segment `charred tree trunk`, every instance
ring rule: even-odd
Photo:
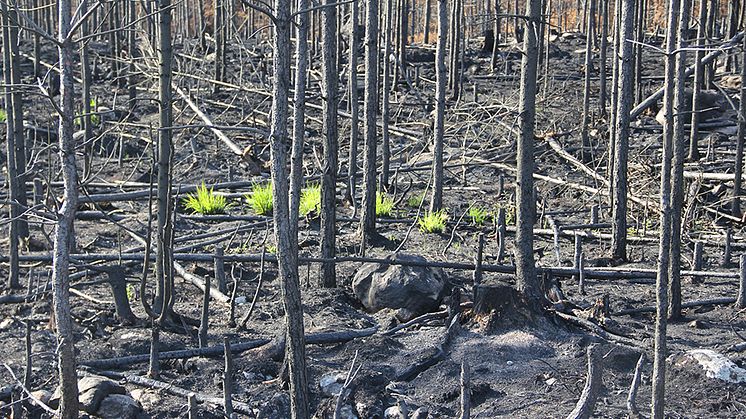
[[[172,200],[170,191],[171,183],[172,130],[168,128],[172,126],[172,60],[173,56],[171,30],[171,0],[159,0],[159,45],[160,49],[159,72],[159,120],[161,128],[158,132],[158,163],[157,186],[157,244],[156,269],[157,287],[155,301],[156,311],[160,313],[159,322],[163,322],[171,317],[171,309],[173,302],[173,271],[171,237],[171,230]]]
[[[441,209],[442,205],[443,183],[443,162],[444,128],[446,85],[446,79],[445,52],[448,29],[447,20],[447,4],[446,0],[437,0],[438,12],[438,35],[436,49],[436,101],[434,134],[432,178],[433,186],[430,207],[430,211],[437,211]]]
[[[617,93],[618,103],[616,107],[616,145],[614,149],[613,188],[613,199],[612,216],[613,220],[612,237],[612,258],[622,261],[626,260],[627,222],[627,170],[630,127],[630,119],[629,112],[632,107],[633,85],[632,81],[633,49],[632,39],[633,31],[634,0],[623,0],[621,7],[621,12],[620,53],[617,65],[619,73],[618,79],[619,85]]]
[[[296,227],[290,225],[288,189],[288,176],[286,171],[288,138],[287,132],[288,114],[288,96],[290,81],[290,33],[291,17],[289,0],[274,0],[275,13],[273,41],[273,77],[271,130],[270,137],[274,232],[277,246],[278,269],[286,319],[286,356],[290,381],[291,414],[293,418],[305,419],[310,417],[309,409],[308,385],[305,360],[305,347],[303,317],[298,275],[297,252],[294,248],[292,237]]]
[[[701,106],[699,98],[703,85],[704,69],[702,61],[705,54],[704,47],[705,43],[706,29],[705,25],[707,13],[707,4],[708,0],[700,0],[699,7],[697,39],[695,58],[695,68],[693,85],[691,122],[689,148],[688,159],[693,162],[699,160],[700,157],[698,148],[699,126],[699,121],[700,117],[699,112]]]
[[[676,81],[674,103],[675,114],[672,150],[673,155],[671,187],[672,195],[671,200],[672,204],[671,223],[671,240],[669,264],[669,294],[668,317],[672,320],[678,320],[681,316],[681,247],[682,209],[684,201],[684,182],[683,173],[686,147],[685,138],[686,95],[685,90],[686,79],[685,74],[686,66],[686,59],[687,35],[689,27],[689,18],[691,7],[691,0],[681,0],[678,33],[677,47],[679,51],[676,58]]]
[[[534,186],[533,178],[534,166],[534,148],[535,108],[538,53],[537,35],[539,31],[537,26],[541,24],[541,0],[527,0],[526,13],[527,17],[524,38],[524,54],[522,60],[519,114],[520,132],[517,142],[517,157],[516,220],[516,266],[517,288],[528,301],[538,302],[541,298],[541,291],[536,273],[533,252],[533,227],[535,219],[536,204],[533,198]]]
[[[381,188],[386,188],[389,182],[390,150],[389,130],[390,108],[391,78],[392,72],[391,47],[392,22],[393,18],[393,0],[386,0],[385,21],[385,27],[383,37],[384,41],[383,68],[383,75],[381,107],[382,121],[382,155]],[[393,73],[396,73],[395,65]]]
[[[361,254],[364,254],[368,235],[375,233],[376,158],[377,138],[376,115],[378,108],[378,26],[379,0],[368,0],[366,11],[365,56],[365,115],[364,128],[365,134],[363,172],[363,179],[362,212],[360,229],[362,238]]]
[[[588,136],[590,117],[589,113],[590,109],[590,97],[591,95],[590,86],[593,69],[593,41],[591,35],[593,33],[596,0],[589,0],[588,13],[588,34],[586,38],[585,69],[584,92],[581,133],[581,150],[583,150],[581,154],[585,155],[587,147],[592,149],[592,144],[590,144]]]
[[[58,345],[57,356],[61,394],[59,410],[62,419],[78,418],[78,401],[77,380],[74,339],[69,297],[69,251],[78,200],[78,178],[75,154],[75,143],[73,138],[74,126],[74,57],[75,51],[71,34],[72,10],[71,0],[58,0],[59,45],[58,49],[61,73],[60,78],[60,107],[61,113],[59,119],[59,150],[64,188],[63,196],[64,200],[57,216],[54,241],[52,281],[53,297],[53,312],[55,320]]]
[[[350,5],[350,13],[349,70],[349,108],[351,116],[350,141],[348,164],[349,179],[348,184],[348,198],[352,206],[356,209],[356,194],[357,162],[359,135],[359,131],[358,127],[359,117],[358,87],[357,80],[358,43],[357,39],[358,15],[358,2],[354,0]]]
[[[744,161],[744,140],[746,136],[746,44],[746,36],[744,36],[742,57],[743,61],[741,67],[741,80],[740,99],[739,118],[734,172],[735,176],[734,181],[734,187],[732,205],[732,214],[737,217],[742,216],[741,206],[742,180]]]
[[[661,210],[660,221],[660,236],[657,281],[656,282],[656,315],[654,349],[654,364],[652,378],[651,418],[658,419],[664,418],[665,377],[668,294],[670,249],[671,249],[671,219],[672,215],[671,188],[671,164],[673,156],[672,148],[674,133],[673,109],[675,88],[675,64],[676,35],[678,31],[680,4],[680,0],[671,0],[669,4],[667,24],[666,54],[665,65],[665,91],[663,108],[665,123],[663,127],[663,144],[660,195]]]
[[[305,101],[308,72],[308,40],[309,12],[299,14],[296,38],[295,64],[296,71],[294,83],[293,134],[291,149],[291,165],[289,187],[289,223],[293,231],[290,235],[292,253],[297,259],[298,245],[298,234],[297,227],[292,227],[298,225],[300,199],[303,177],[302,166],[305,138]],[[297,7],[299,11],[309,9],[309,0],[298,0]]]
[[[323,82],[323,102],[324,158],[322,172],[321,223],[321,257],[327,259],[333,259],[335,255],[336,231],[336,176],[338,165],[337,159],[338,151],[337,104],[338,77],[337,66],[337,15],[335,0],[326,0],[326,6],[322,11],[323,48],[322,52]],[[322,266],[322,274],[321,283],[323,287],[330,288],[336,287],[336,274],[334,262],[324,262]]]

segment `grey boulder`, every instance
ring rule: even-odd
[[[385,309],[391,309],[396,310],[396,316],[402,321],[406,321],[435,309],[439,306],[445,286],[445,276],[440,268],[389,264],[367,263],[360,268],[355,275],[352,285],[353,291],[366,309],[373,312]],[[427,263],[426,259],[420,256],[397,253],[387,258],[397,261],[416,263]]]

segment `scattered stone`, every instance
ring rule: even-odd
[[[136,389],[132,391],[131,390],[130,394],[134,400],[140,403],[140,404],[145,411],[151,411],[154,409],[158,408],[161,402],[161,398],[157,392],[151,390],[145,389]]]
[[[338,396],[340,393],[343,385],[346,378],[346,374],[342,373],[334,372],[325,375],[320,378],[319,383],[322,393],[327,396]]]
[[[111,380],[103,377],[90,375],[79,380],[78,385],[80,409],[88,413],[93,414],[98,410],[101,403],[106,397],[113,394],[123,395],[127,394],[125,388]]]
[[[687,352],[687,355],[698,362],[700,366],[704,369],[707,377],[731,383],[746,383],[746,370],[738,366],[725,356],[712,350],[706,349],[695,349]]]
[[[339,414],[337,417],[341,419],[359,419],[359,417],[351,406],[347,404],[345,404],[340,407]]]
[[[694,320],[688,323],[689,327],[697,329],[705,329],[709,328],[709,326],[706,321],[698,320]]]
[[[133,399],[131,396],[122,394],[111,394],[102,400],[99,408],[95,414],[102,419],[144,419],[149,417],[149,415],[145,414],[140,403]]]
[[[721,87],[731,89],[740,89],[741,85],[741,75],[723,75],[720,82]]]
[[[427,419],[429,416],[429,411],[426,407],[421,407],[417,409],[410,415],[410,419]]]
[[[238,305],[242,305],[247,303],[247,297],[245,296],[239,296],[235,298],[234,302]]]
[[[445,277],[441,269],[426,267],[367,263],[362,266],[355,275],[352,286],[355,294],[367,309],[374,312],[385,308],[397,309],[396,317],[403,322],[438,308],[444,291]],[[420,256],[398,253],[386,259],[424,263],[428,261]]]
[[[387,408],[384,412],[384,419],[408,419],[408,409],[405,404],[399,402],[399,404]]]

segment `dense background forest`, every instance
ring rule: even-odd
[[[3,67],[0,277],[6,285],[0,296],[0,417],[206,418],[675,417],[746,417],[746,250],[742,206],[746,95],[746,9],[740,0],[525,0],[518,2],[446,0],[241,0],[74,0],[1,2]]]

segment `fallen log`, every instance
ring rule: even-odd
[[[111,368],[120,368],[149,361],[150,353],[111,358],[91,360],[84,360],[80,361],[80,365],[98,369]],[[159,360],[180,359],[199,357],[212,357],[223,356],[224,352],[224,345],[217,345],[208,347],[162,352],[159,353]],[[271,341],[268,339],[259,339],[250,341],[231,344],[231,352],[236,354],[265,345]]]
[[[719,298],[691,301],[682,303],[681,308],[691,308],[709,305],[726,305],[733,304],[737,301],[735,297],[723,297]],[[614,315],[626,315],[644,313],[656,313],[656,307],[650,306],[638,307],[640,308],[627,309],[612,313]]]
[[[745,33],[742,31],[716,49],[704,56],[701,61],[701,65],[706,65],[712,62],[720,55],[730,49],[738,45]],[[664,89],[662,86],[660,89],[640,102],[630,113],[630,118],[635,119],[647,109],[664,96]],[[684,79],[685,79],[694,74],[696,65],[691,65],[685,69]]]
[[[561,312],[555,311],[554,314],[564,320],[595,334],[605,340],[611,342],[628,347],[637,351],[641,349],[645,349],[646,345],[644,343],[622,336],[614,334],[604,329],[600,326],[592,322],[575,316],[566,314]]]
[[[174,260],[173,265],[175,270],[179,276],[180,276],[197,287],[203,292],[205,291],[205,280],[202,278],[187,271],[182,265],[175,261]],[[223,293],[216,287],[210,287],[209,293],[212,298],[222,303],[226,304],[230,304],[230,297]]]
[[[118,380],[122,380],[128,383],[138,385],[142,387],[150,388],[160,390],[173,395],[179,396],[185,399],[191,397],[195,398],[197,402],[210,404],[215,406],[219,406],[224,409],[226,400],[222,397],[217,397],[191,391],[168,383],[132,374],[109,371],[97,371],[97,374]],[[234,410],[243,414],[253,417],[255,413],[251,406],[243,402],[231,400]]]
[[[186,103],[202,120],[206,125],[211,127],[211,131],[235,154],[242,156],[244,151],[221,131],[215,127],[213,123],[207,115],[202,112],[199,108],[180,87],[174,86],[176,91]]]

